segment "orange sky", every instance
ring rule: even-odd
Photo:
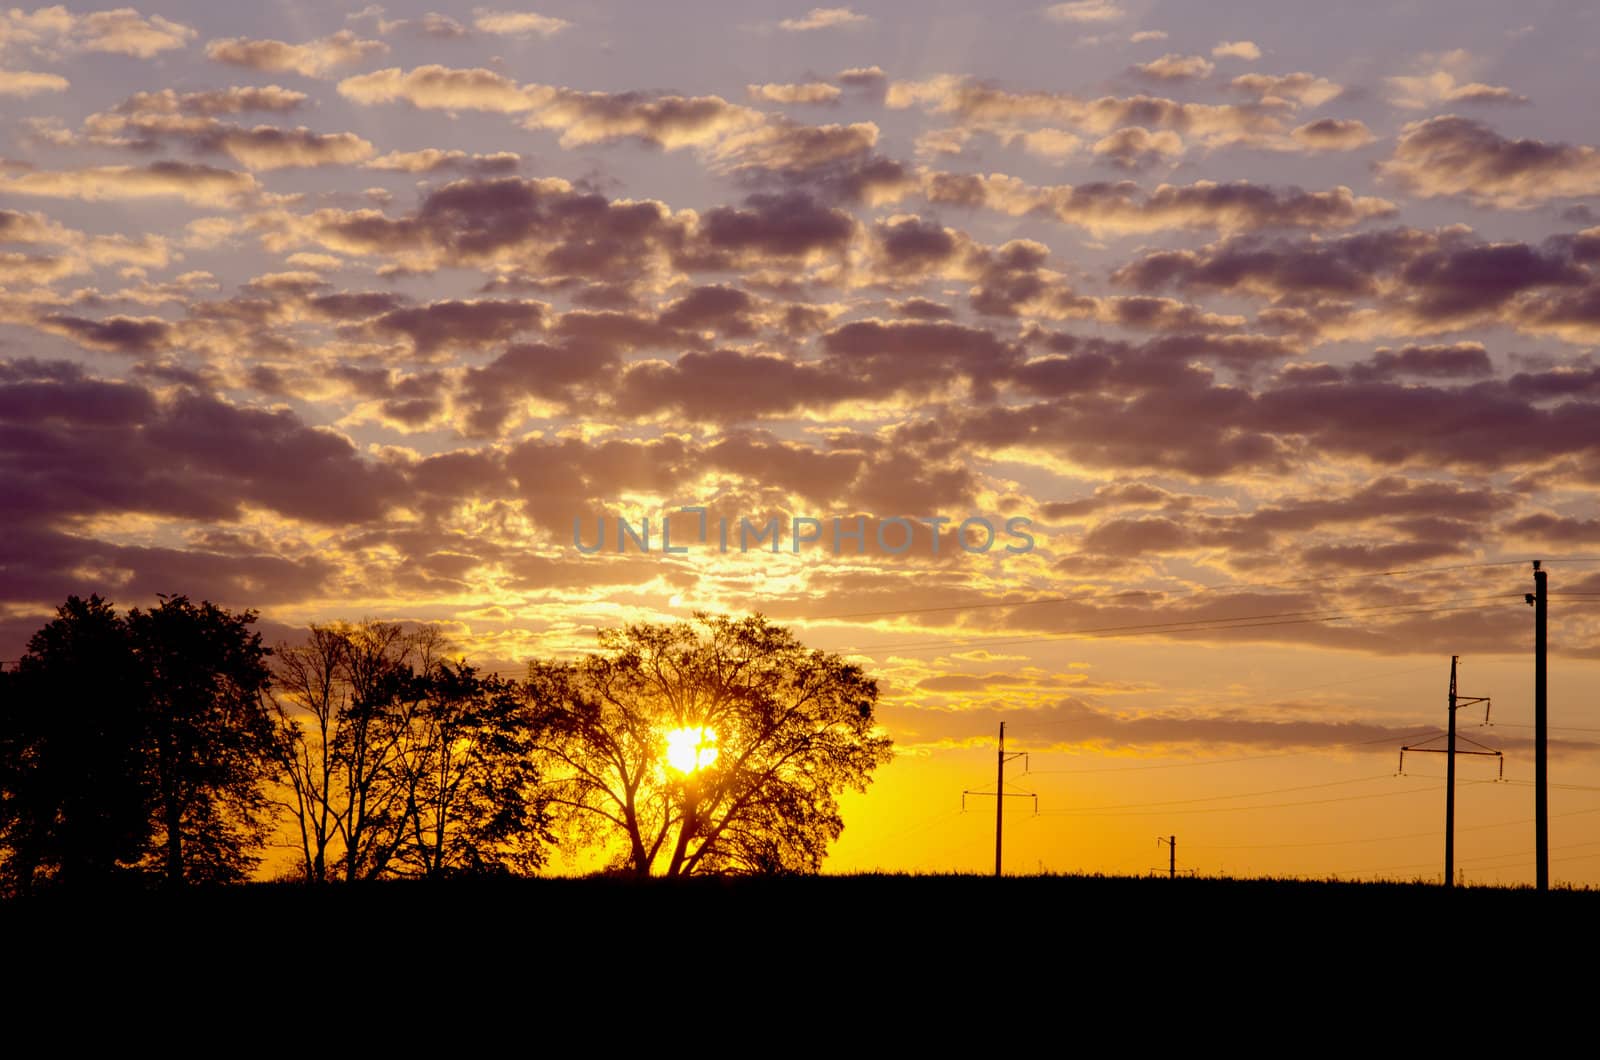
[[[171,592],[258,612],[268,642],[294,642],[312,622],[373,618],[436,626],[479,667],[518,675],[529,658],[586,650],[615,623],[757,610],[872,670],[900,757],[850,809],[829,868],[986,869],[991,806],[958,815],[961,789],[991,786],[994,729],[1006,719],[1044,813],[1013,799],[1010,869],[1143,870],[1162,861],[1155,836],[1177,834],[1180,864],[1208,871],[1430,874],[1440,858],[1437,755],[1390,777],[1404,739],[1442,721],[1450,655],[1463,658],[1463,692],[1494,697],[1496,727],[1464,730],[1507,750],[1504,785],[1481,759],[1462,764],[1460,861],[1470,880],[1527,879],[1530,811],[1531,558],[1551,570],[1553,873],[1558,880],[1599,881],[1600,763],[1600,160],[1590,100],[1600,8],[1436,0],[1354,12],[1313,0],[1201,5],[1170,0],[964,4],[541,3],[537,12],[403,0],[347,12],[296,0],[252,7],[177,0],[155,9],[0,11],[0,661],[9,661],[68,594],[98,592],[129,608]],[[722,552],[682,507],[785,528],[773,551]],[[791,539],[835,522],[862,528],[863,554]],[[653,527],[650,551],[615,549],[616,520]],[[980,517],[1001,530],[989,549],[959,526]],[[600,555],[577,546],[591,537],[598,518],[613,531]]]

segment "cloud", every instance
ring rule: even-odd
[[[855,221],[848,213],[825,205],[802,193],[780,195],[762,194],[750,196],[741,207],[719,206],[707,212],[700,221],[699,236],[708,251],[739,255],[755,253],[783,258],[797,258],[844,251],[855,231]]]
[[[1258,60],[1263,55],[1258,45],[1248,40],[1239,41],[1224,41],[1213,47],[1211,51],[1212,56],[1216,58],[1230,57],[1250,61]]]
[[[1073,0],[1073,2],[1059,3],[1043,9],[1045,17],[1057,21],[1072,23],[1095,23],[1113,21],[1123,18],[1125,13],[1118,5],[1110,0]]]
[[[502,113],[516,113],[534,109],[535,100],[515,82],[493,71],[481,68],[457,69],[431,64],[404,71],[398,68],[388,68],[340,80],[337,88],[339,95],[365,105],[403,101],[421,109],[478,110]]]
[[[1280,143],[1284,129],[1283,117],[1293,106],[1280,98],[1242,105],[1191,103],[1145,95],[1086,99],[1067,93],[1036,91],[1015,92],[962,77],[942,76],[922,81],[891,81],[884,101],[892,110],[920,106],[938,114],[958,116],[970,129],[989,131],[1011,129],[1026,123],[1050,122],[1101,137],[1126,126],[1171,130],[1188,140],[1209,146]]]
[[[630,137],[664,149],[709,146],[735,130],[761,122],[760,113],[713,96],[690,97],[636,93],[581,92],[565,88],[535,89],[539,105],[525,121],[526,126],[560,131],[562,146],[569,147]]]
[[[388,52],[388,45],[380,41],[362,39],[346,28],[326,37],[300,44],[291,44],[271,39],[230,38],[211,41],[206,48],[206,56],[214,61],[264,72],[295,72],[310,78],[323,78],[331,75],[338,67],[351,65]]]
[[[54,517],[137,511],[179,518],[229,521],[240,518],[249,505],[316,522],[340,523],[377,517],[403,497],[404,482],[400,473],[364,459],[349,441],[335,432],[307,426],[294,413],[235,406],[189,390],[162,396],[139,385],[68,376],[62,380],[26,379],[0,384],[0,420],[22,449],[10,449],[0,461],[10,511],[20,526]],[[19,453],[32,451],[29,461],[19,460]]]
[[[1182,291],[1214,291],[1265,298],[1275,307],[1261,311],[1258,320],[1323,341],[1389,335],[1407,337],[1498,325],[1585,343],[1600,331],[1593,301],[1593,278],[1583,265],[1582,238],[1536,246],[1514,242],[1489,243],[1473,237],[1467,229],[1454,227],[1431,231],[1409,228],[1392,228],[1336,237],[1290,241],[1241,236],[1197,250],[1158,250],[1113,272],[1113,282],[1149,291],[1171,285]]]
[[[274,85],[236,87],[178,93],[171,89],[136,93],[114,109],[120,114],[187,114],[207,116],[253,112],[289,113],[303,109],[308,99],[306,94]]]
[[[789,32],[803,32],[842,27],[859,26],[869,22],[869,18],[844,7],[824,8],[811,8],[803,17],[782,19],[778,24],[781,30]]]
[[[1130,43],[1140,43],[1162,41],[1168,39],[1169,35],[1166,31],[1156,30],[1135,31],[1129,38]]]
[[[489,176],[514,173],[521,163],[521,157],[513,152],[498,152],[490,154],[472,154],[459,150],[445,150],[427,148],[418,151],[392,152],[367,162],[366,167],[371,169],[410,173],[429,174],[444,171],[450,171]]]
[[[1352,365],[1347,374],[1355,380],[1386,379],[1404,376],[1424,378],[1481,378],[1493,375],[1493,367],[1485,347],[1480,342],[1462,342],[1449,345],[1412,345],[1396,350],[1381,348],[1369,360]]]
[[[265,125],[246,127],[224,122],[213,116],[251,110],[287,111],[297,109],[306,97],[274,87],[263,89],[232,89],[224,91],[187,93],[181,96],[169,91],[135,94],[110,112],[96,113],[85,120],[86,139],[92,144],[148,150],[167,140],[179,141],[197,153],[225,153],[246,168],[256,170],[350,164],[372,157],[373,144],[351,133],[319,134],[303,127],[286,129]]]
[[[1441,53],[1426,53],[1417,57],[1414,68],[1419,73],[1385,78],[1393,104],[1404,109],[1426,109],[1443,104],[1522,104],[1529,100],[1502,86],[1492,85],[1470,79],[1472,72],[1482,67],[1483,63],[1463,48]]]
[[[1178,82],[1201,79],[1210,75],[1216,69],[1213,63],[1201,56],[1186,56],[1176,53],[1168,53],[1157,59],[1133,67],[1135,73],[1146,79],[1159,82]]]
[[[66,91],[70,84],[66,78],[53,74],[11,70],[0,70],[0,96],[8,96],[26,98],[42,93]]]
[[[747,94],[753,99],[770,102],[790,104],[829,104],[837,102],[842,93],[836,86],[821,82],[813,82],[801,84],[752,84],[747,86]]]
[[[1379,198],[1358,196],[1346,186],[1319,192],[1274,188],[1243,181],[1228,184],[1200,181],[1187,185],[1159,185],[1142,199],[1133,183],[1038,186],[1002,174],[968,175],[929,173],[924,176],[923,193],[932,203],[972,207],[983,206],[1014,216],[1037,214],[1106,234],[1147,232],[1170,228],[1208,228],[1230,231],[1285,227],[1319,229],[1346,227],[1373,218],[1392,216],[1394,204]]]
[[[478,30],[489,34],[521,37],[536,36],[547,39],[571,27],[572,23],[564,19],[528,12],[512,12],[496,11],[483,8],[475,8],[473,25]]]
[[[1354,119],[1342,119],[1324,118],[1299,126],[1292,130],[1290,135],[1297,141],[1313,151],[1336,151],[1351,150],[1373,142],[1375,138],[1364,122]]]
[[[318,134],[302,127],[286,130],[262,125],[247,129],[229,129],[219,134],[218,141],[221,150],[249,169],[258,170],[352,164],[369,159],[375,151],[371,143],[351,133]]]
[[[369,22],[380,36],[387,36],[401,31],[413,36],[441,40],[457,40],[468,36],[468,29],[455,19],[441,14],[430,12],[419,18],[388,20],[384,17],[385,10],[381,5],[373,4],[361,10],[346,16],[346,23]]]
[[[1327,79],[1303,72],[1283,75],[1246,74],[1235,77],[1228,84],[1229,88],[1252,95],[1262,100],[1281,99],[1300,105],[1315,108],[1342,94],[1343,87]]]
[[[462,179],[428,191],[414,212],[394,219],[372,210],[322,210],[298,222],[284,237],[288,246],[306,242],[341,254],[381,256],[422,271],[443,267],[516,267],[550,281],[574,276],[598,282],[625,283],[665,271],[674,257],[711,250],[694,242],[699,217],[673,214],[658,201],[608,200],[555,178],[531,180],[503,177]]]
[[[1420,76],[1397,76],[1386,79],[1393,93],[1391,100],[1396,106],[1406,109],[1424,109],[1443,104],[1455,103],[1478,104],[1525,104],[1529,100],[1505,87],[1475,82],[1459,83],[1451,73],[1442,70]]]
[[[37,50],[45,50],[54,45],[70,50],[124,55],[144,59],[184,46],[197,35],[193,28],[158,15],[146,17],[130,7],[76,15],[59,5],[27,12],[15,8],[0,14],[0,45],[32,45]]]
[[[1390,159],[1378,165],[1380,174],[1420,198],[1460,196],[1479,204],[1510,209],[1526,209],[1550,200],[1600,194],[1600,152],[1595,147],[1529,139],[1510,140],[1479,121],[1448,115],[1406,124]]]
[[[841,71],[836,75],[836,80],[843,84],[853,87],[875,87],[883,84],[886,80],[886,73],[878,66],[849,68]]]
[[[96,166],[65,170],[37,170],[7,171],[0,167],[0,189],[16,194],[96,201],[135,200],[149,198],[177,198],[194,205],[218,207],[234,203],[258,190],[255,180],[247,174],[203,165],[168,161],[139,166]]]
[[[1095,143],[1092,147],[1093,154],[1123,169],[1137,170],[1174,159],[1182,154],[1183,146],[1181,139],[1171,129],[1155,132],[1139,127],[1128,127],[1117,131]]]
[[[1004,145],[1009,146],[1013,144],[1020,146],[1028,153],[1051,159],[1063,159],[1077,152],[1082,145],[1082,140],[1077,136],[1061,130],[1047,128],[1020,132],[1004,132],[998,135]]]
[[[62,314],[49,314],[34,322],[41,330],[66,337],[86,348],[129,355],[141,355],[160,351],[170,344],[173,329],[169,323],[157,317],[135,317],[117,316],[96,320]]]
[[[540,302],[488,300],[447,300],[416,306],[392,309],[362,324],[362,330],[378,336],[393,335],[408,339],[416,356],[427,358],[444,351],[482,349],[544,326],[548,307]]]

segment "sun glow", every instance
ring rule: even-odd
[[[668,764],[676,771],[687,774],[709,766],[716,760],[718,754],[715,733],[703,727],[684,727],[669,731],[666,735],[667,747],[666,757]]]

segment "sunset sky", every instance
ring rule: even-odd
[[[1305,0],[952,4],[540,3],[536,8],[280,3],[0,10],[0,659],[10,661],[68,593],[99,592],[128,607],[169,591],[259,611],[268,642],[293,641],[309,622],[367,617],[440,624],[471,662],[514,676],[530,657],[586,650],[600,626],[757,609],[870,669],[900,756],[848,810],[829,869],[987,870],[993,855],[993,801],[960,794],[993,790],[996,726],[1030,761],[1014,763],[1008,812],[1007,871],[1144,872],[1167,861],[1155,837],[1177,835],[1179,867],[1236,874],[1437,875],[1442,860],[1443,756],[1397,754],[1443,725],[1451,655],[1462,656],[1461,692],[1493,698],[1492,728],[1464,709],[1463,732],[1507,756],[1461,760],[1457,856],[1469,882],[1532,880],[1532,558],[1551,570],[1551,877],[1600,884],[1600,128],[1593,117],[1600,8],[1574,3],[1413,2],[1350,8]],[[777,517],[783,539],[738,552],[738,525]],[[615,549],[617,518],[651,522],[651,551]],[[1007,519],[1031,520],[1032,550],[1008,551]],[[819,541],[793,545],[794,520],[816,520]],[[833,548],[835,518],[866,541]]]

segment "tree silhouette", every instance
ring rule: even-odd
[[[274,699],[290,796],[288,805],[301,837],[301,871],[307,882],[323,882],[338,867],[347,881],[399,874],[430,877],[466,872],[529,872],[541,865],[548,836],[536,788],[538,774],[532,753],[530,712],[514,685],[443,660],[444,643],[438,631],[428,626],[408,633],[398,624],[367,621],[352,625],[314,626],[304,644],[278,648]]]
[[[44,878],[79,887],[105,882],[115,871],[139,861],[149,832],[149,793],[143,759],[147,716],[142,680],[125,625],[110,603],[95,595],[86,600],[73,595],[57,610],[57,617],[34,634],[15,672],[5,673],[0,693],[0,864],[12,889],[25,894]]]
[[[532,872],[543,862],[543,844],[549,839],[538,786],[539,775],[534,761],[531,715],[517,687],[496,677],[482,677],[465,664],[438,663],[419,678],[426,687],[396,761],[396,773],[406,792],[405,834],[395,859],[395,872],[432,878],[461,873]]]
[[[275,732],[263,699],[270,676],[260,635],[250,630],[255,612],[232,613],[211,603],[192,604],[185,596],[163,596],[157,608],[132,610],[125,621],[143,680],[148,723],[147,768],[155,802],[150,859],[171,886],[190,881],[230,881],[244,878],[260,859],[254,852],[265,843],[270,808],[266,787],[276,771]]]
[[[529,693],[540,712],[540,746],[550,760],[546,783],[561,826],[574,838],[610,841],[620,847],[617,864],[637,875],[815,872],[843,827],[836,795],[845,788],[864,789],[874,769],[892,757],[891,741],[874,730],[877,683],[835,655],[804,648],[789,631],[758,615],[740,620],[697,613],[694,624],[638,625],[601,632],[601,651],[575,663],[546,663],[530,666]]]
[[[314,627],[306,644],[281,648],[274,701],[295,801],[291,805],[303,837],[303,870],[308,881],[323,882],[333,868],[328,859],[336,843],[338,872],[347,882],[382,875],[405,840],[407,794],[399,766],[412,721],[428,691],[418,675],[433,666],[440,638],[431,628],[408,634],[400,624],[370,621]]]

